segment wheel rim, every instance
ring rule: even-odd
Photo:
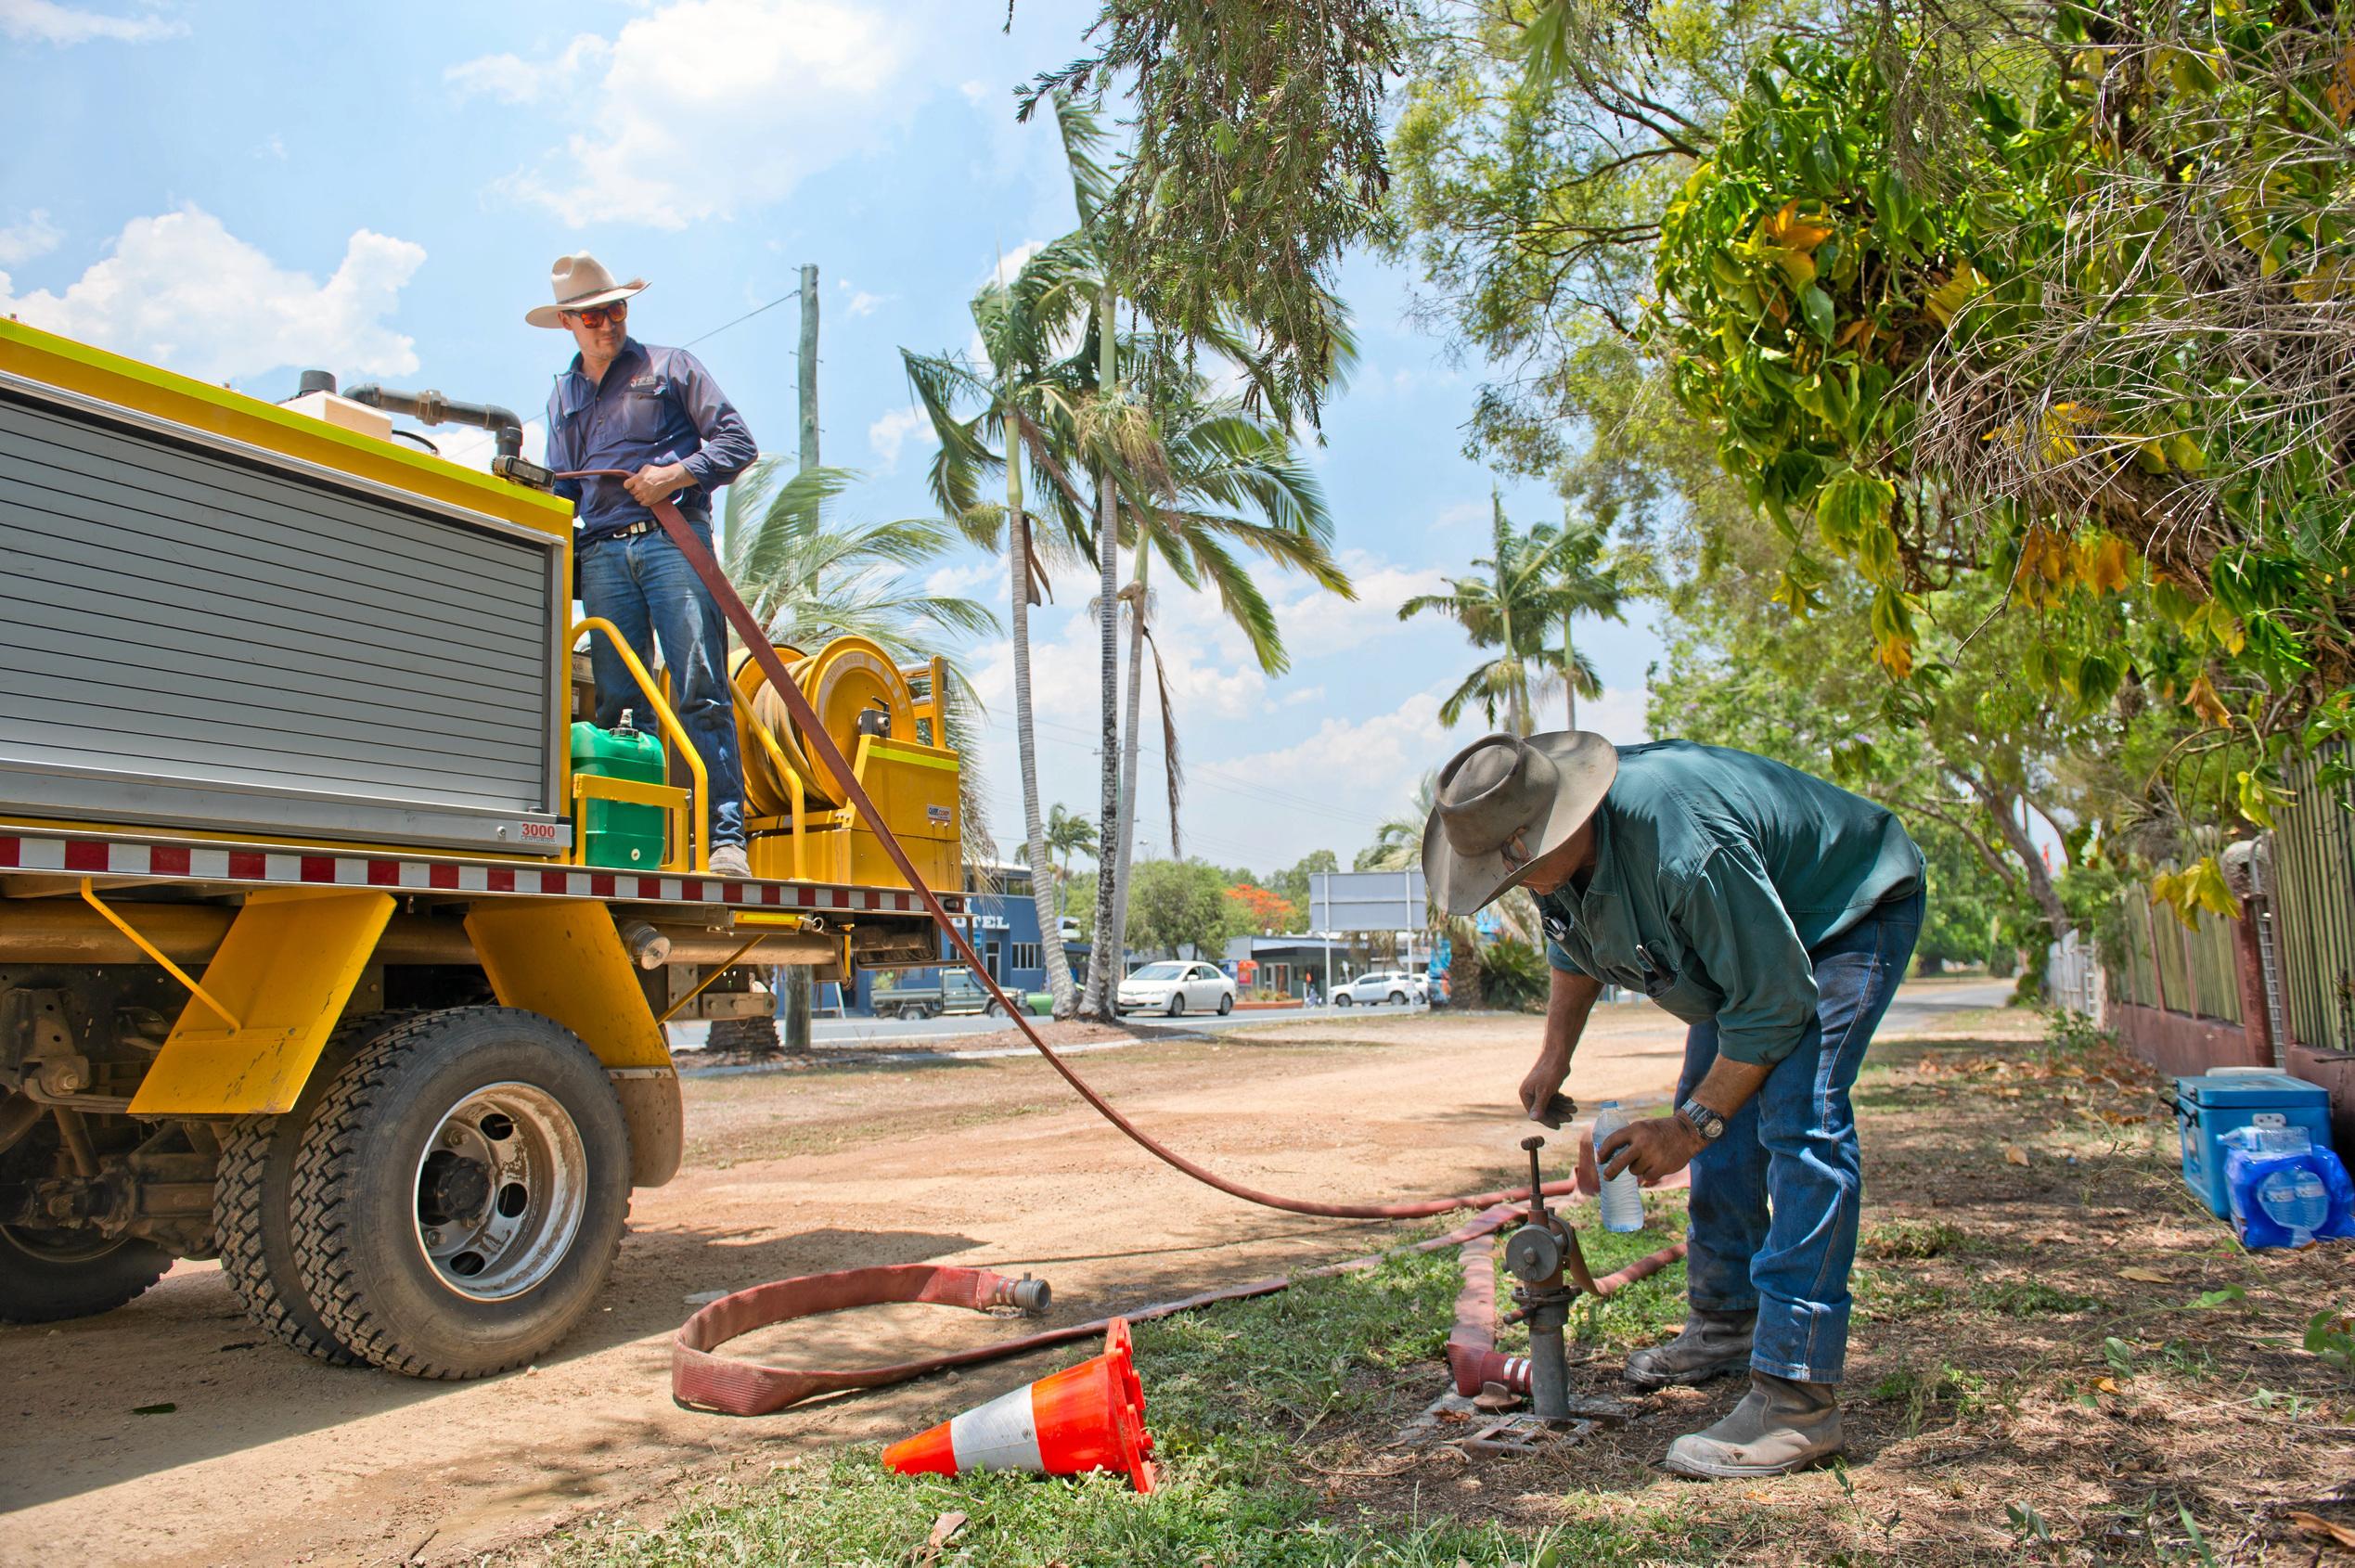
[[[459,1294],[485,1302],[511,1299],[544,1282],[568,1255],[586,1207],[588,1188],[585,1144],[573,1119],[556,1098],[534,1085],[507,1081],[474,1090],[450,1109],[434,1129],[415,1171],[413,1215],[418,1244],[442,1282]]]
[[[19,1252],[45,1263],[72,1264],[96,1261],[122,1247],[129,1238],[122,1237],[108,1238],[93,1230],[43,1230],[0,1224],[0,1240]]]

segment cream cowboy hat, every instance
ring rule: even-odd
[[[1486,737],[1460,752],[1441,769],[1422,842],[1422,864],[1431,900],[1450,915],[1471,915],[1524,880],[1536,861],[1565,842],[1597,810],[1615,776],[1618,761],[1615,745],[1596,732],[1564,731],[1521,738],[1500,733]]]
[[[550,267],[555,303],[534,308],[525,315],[528,326],[554,328],[563,326],[560,313],[591,308],[628,299],[650,286],[644,279],[635,279],[625,284],[616,284],[611,273],[590,254],[584,252],[560,257]]]

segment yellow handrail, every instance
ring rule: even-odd
[[[591,616],[574,621],[567,648],[585,631],[604,633],[613,643],[629,672],[690,769],[701,820],[690,824],[695,829],[691,868],[699,873],[708,870],[711,829],[711,803],[707,770],[690,737],[624,637],[608,619]]]
[[[689,833],[686,804],[688,791],[670,785],[652,785],[635,780],[598,775],[574,774],[572,780],[575,806],[590,799],[602,799],[625,803],[655,806],[663,813],[666,847],[675,842],[679,847],[676,855],[666,853],[660,865],[661,871],[676,873],[689,869],[685,857]]]
[[[80,882],[80,896],[152,960],[163,968],[208,1008],[227,1023],[233,1035],[242,1030],[241,1022],[231,1013],[199,983],[145,938],[95,894],[92,878],[83,877]]]

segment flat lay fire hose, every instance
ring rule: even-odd
[[[1428,1218],[1462,1210],[1484,1211],[1528,1198],[1528,1188],[1384,1203],[1333,1203],[1280,1195],[1237,1183],[1162,1145],[1094,1091],[1043,1038],[1029,1017],[1004,993],[932,889],[925,883],[753,614],[733,588],[709,548],[673,503],[662,499],[650,510],[697,575],[797,724],[813,756],[829,772],[972,973],[1037,1052],[1088,1105],[1150,1154],[1204,1185],[1255,1205],[1313,1216],[1364,1220]],[[681,1330],[674,1349],[673,1397],[683,1404],[730,1414],[763,1414],[830,1389],[875,1386],[947,1365],[1009,1355],[1102,1331],[1102,1324],[1050,1331],[975,1352],[867,1373],[793,1373],[728,1363],[709,1355],[718,1343],[769,1322],[862,1304],[814,1290],[820,1275],[738,1292],[704,1307]],[[1590,1273],[1571,1230],[1565,1266],[1572,1282],[1589,1294],[1606,1294]],[[626,470],[600,469],[564,473],[557,477],[629,479]],[[795,1379],[839,1379],[774,1400]],[[1569,1196],[1580,1189],[1576,1178],[1544,1185],[1548,1196]],[[873,1302],[923,1299],[920,1283],[907,1294],[875,1294]],[[1165,1307],[1169,1312],[1229,1296],[1213,1292]],[[975,1283],[942,1281],[941,1289],[972,1291]],[[965,1271],[918,1267],[920,1273],[946,1276]],[[1125,1313],[1132,1322],[1163,1312]],[[890,1272],[854,1269],[854,1276]],[[984,1307],[988,1302],[951,1302]]]

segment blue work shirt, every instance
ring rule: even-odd
[[[557,471],[599,469],[636,470],[650,463],[682,463],[693,482],[674,498],[683,515],[709,522],[713,492],[733,480],[759,456],[745,422],[703,365],[684,349],[652,347],[628,338],[600,382],[591,383],[578,356],[556,379],[547,407],[547,467]],[[648,509],[631,498],[619,479],[558,480],[555,492],[577,504],[577,544],[583,547],[651,517]]]
[[[1722,1056],[1769,1065],[1795,1050],[1816,1013],[1817,995],[1809,950],[1855,926],[1877,905],[1922,886],[1924,859],[1898,819],[1885,808],[1781,763],[1735,750],[1672,740],[1618,748],[1619,770],[1594,818],[1597,859],[1583,891],[1573,882],[1538,898],[1552,967],[1647,995],[1688,1023],[1715,1020]]]

